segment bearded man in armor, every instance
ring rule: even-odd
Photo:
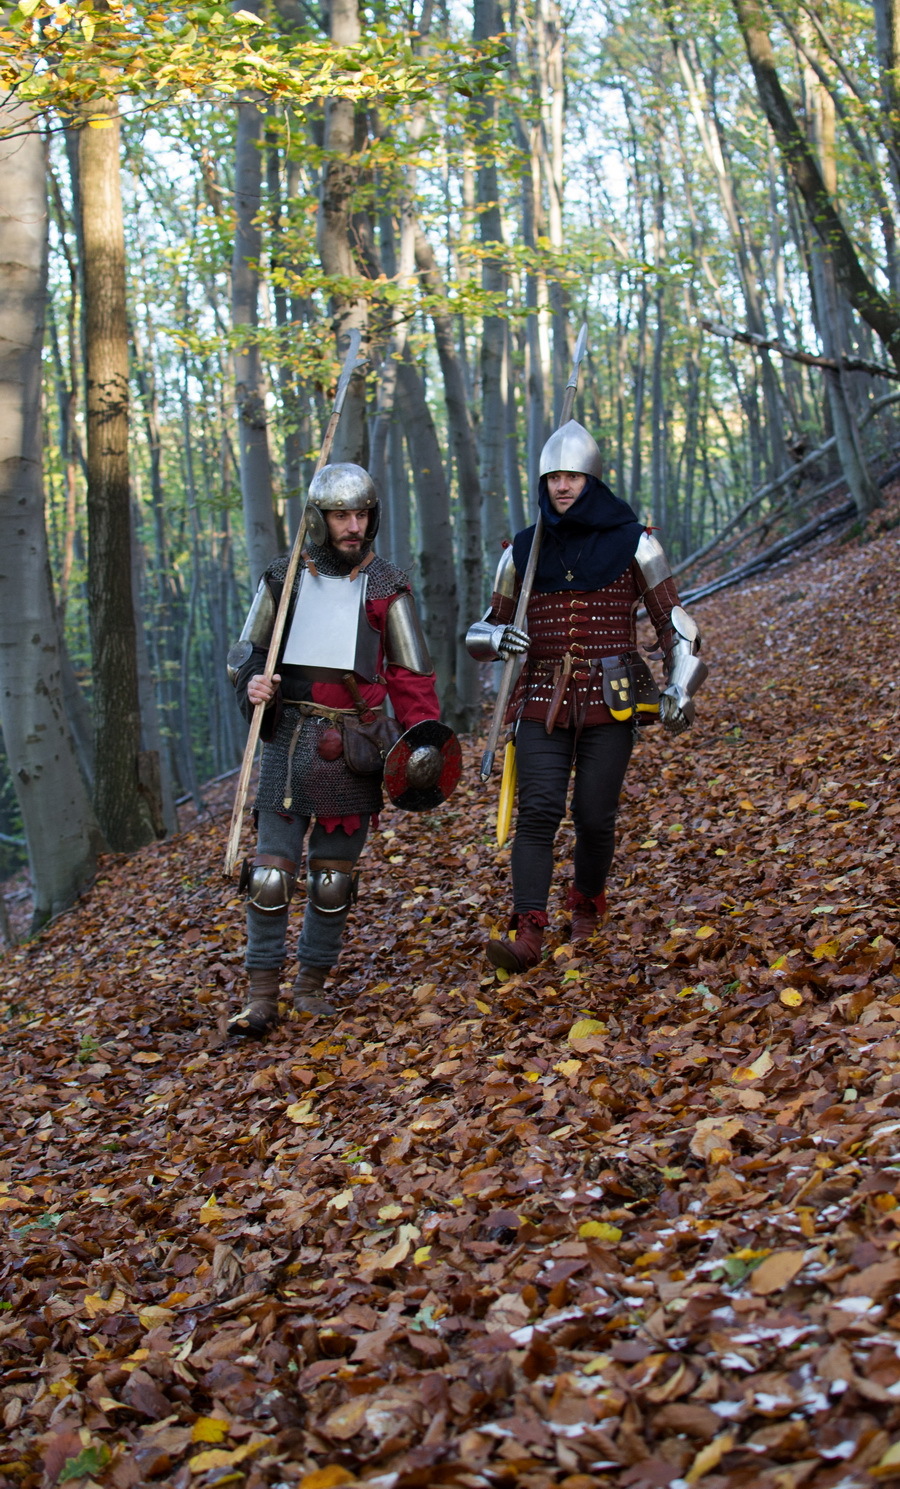
[[[263,1037],[277,1022],[280,978],[285,958],[289,907],[307,835],[307,899],[298,946],[299,969],[293,987],[294,1006],[301,1015],[334,1015],[338,1009],[323,993],[326,978],[337,961],[348,916],[358,890],[358,864],[372,817],[381,807],[384,756],[401,732],[439,716],[434,672],[406,574],[373,552],[381,508],[370,475],[355,463],[326,465],[312,479],[306,511],[307,536],[274,676],[267,681],[264,672],[275,617],[288,566],[288,556],[277,559],[264,573],[238,643],[229,652],[229,671],[243,715],[250,719],[257,704],[266,703],[261,732],[263,749],[255,811],[258,827],[257,854],[244,862],[240,883],[248,895],[246,964],[250,987],[249,1003],[228,1022],[231,1036]],[[385,716],[384,700],[389,699],[396,719]]]
[[[552,873],[554,840],[565,810],[569,780],[573,772],[574,876],[567,893],[572,942],[585,941],[607,917],[605,885],[614,854],[617,805],[638,727],[660,719],[665,729],[676,734],[688,728],[694,719],[693,696],[706,676],[697,624],[681,606],[663,547],[603,482],[601,452],[588,430],[572,419],[553,434],[540,453],[539,502],[544,528],[524,630],[511,625],[535,527],[521,531],[500,558],[489,611],[467,633],[467,647],[478,661],[521,655],[525,660],[505,718],[515,729],[519,808],[512,851],[513,911],[506,938],[489,940],[485,951],[493,966],[521,973],[540,960]],[[665,658],[666,682],[661,694],[636,643],[635,618],[639,605],[645,606]]]

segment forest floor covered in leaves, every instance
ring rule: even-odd
[[[1,1485],[29,1489],[60,1483],[283,1486],[525,1485],[527,1489],[866,1485],[900,1478],[900,1000],[897,739],[900,686],[900,537],[891,529],[871,543],[839,546],[697,607],[711,669],[694,734],[674,740],[645,730],[626,783],[608,926],[583,948],[567,945],[562,910],[572,830],[563,829],[547,959],[530,974],[498,980],[479,951],[484,935],[506,923],[508,854],[492,842],[497,787],[477,784],[481,741],[468,742],[464,783],[433,817],[386,811],[365,855],[362,890],[340,972],[346,1010],[336,1023],[287,1021],[263,1044],[226,1043],[223,1021],[242,999],[243,902],[221,872],[233,782],[223,785],[215,812],[129,859],[112,859],[82,904],[0,962],[0,1219]]]

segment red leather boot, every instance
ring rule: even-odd
[[[494,967],[514,972],[526,971],[540,961],[543,932],[548,923],[547,912],[526,911],[512,916],[508,930],[515,934],[504,939],[492,939],[487,942],[486,951],[488,959]]]
[[[598,927],[606,923],[608,913],[605,892],[601,891],[596,897],[588,897],[574,887],[569,890],[566,907],[572,912],[570,938],[572,942],[588,939]]]

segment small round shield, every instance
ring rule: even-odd
[[[418,811],[432,809],[448,798],[458,782],[462,768],[462,755],[459,741],[451,729],[437,720],[427,720],[411,727],[394,745],[385,758],[384,785],[391,802],[403,810]]]

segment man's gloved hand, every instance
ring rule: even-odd
[[[513,656],[523,655],[528,651],[530,644],[530,637],[526,632],[512,625],[496,626],[491,637],[491,645],[501,659],[506,660]]]
[[[691,727],[695,714],[695,706],[692,699],[674,684],[670,684],[660,695],[659,706],[660,719],[667,732],[678,735]]]

